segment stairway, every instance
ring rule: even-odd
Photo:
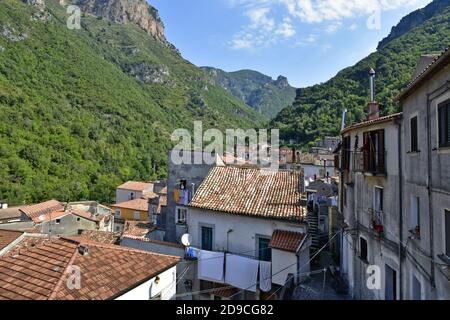
[[[308,220],[309,229],[309,233],[311,236],[311,244],[310,251],[312,254],[317,251],[320,247],[320,239],[318,227],[318,222],[319,224],[318,218],[318,214],[313,212],[308,212],[307,220]]]

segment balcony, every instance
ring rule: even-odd
[[[383,211],[381,211],[373,209],[369,209],[369,212],[371,224],[371,229],[378,233],[379,236],[382,237],[384,236],[384,215]]]
[[[386,175],[387,152],[385,150],[376,152],[362,151],[355,151],[351,152],[352,166],[352,171],[364,173],[370,175],[375,175],[377,176],[382,175]]]

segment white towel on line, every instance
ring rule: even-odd
[[[225,282],[237,288],[244,289],[249,291],[256,292],[256,286],[258,278],[259,261],[236,255],[231,254],[227,254],[226,259],[226,267]]]
[[[264,261],[260,261],[259,269],[260,277],[259,276],[260,282],[260,287],[261,291],[268,292],[272,291],[271,290],[272,281],[271,270],[271,262]]]
[[[198,260],[198,278],[202,280],[213,281],[213,282],[224,283],[224,253],[218,252],[213,252],[202,250],[200,250]]]

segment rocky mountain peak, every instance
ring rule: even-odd
[[[128,23],[132,23],[138,26],[152,36],[161,41],[166,42],[164,31],[164,25],[160,18],[158,11],[144,0],[79,0],[75,2],[80,7],[83,12],[124,24]]]
[[[289,87],[289,83],[287,78],[283,76],[280,75],[275,82],[275,85],[282,89],[285,88]]]

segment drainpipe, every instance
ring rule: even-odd
[[[430,265],[431,269],[430,270],[430,280],[432,288],[435,288],[435,277],[434,254],[434,234],[433,217],[432,194],[431,187],[432,189],[432,165],[431,160],[432,162],[431,154],[432,150],[431,141],[431,126],[430,111],[431,103],[430,94],[427,94],[427,127],[428,147],[427,145],[428,150],[427,154],[428,160],[428,173],[427,186],[428,198],[429,212],[430,234],[430,256],[431,254]]]
[[[403,288],[402,269],[403,241],[403,184],[402,186],[403,180],[402,155],[402,138],[401,140],[402,130],[401,121],[400,119],[397,123],[398,137],[398,159],[399,181],[399,199],[400,197],[399,205],[399,246],[398,250],[399,260],[399,282],[400,294],[399,296],[400,300],[403,300]]]

